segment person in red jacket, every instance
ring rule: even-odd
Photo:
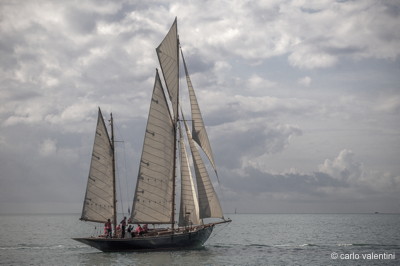
[[[138,226],[136,229],[136,233],[138,236],[142,236],[143,234],[143,230],[141,226],[140,225],[139,223]]]

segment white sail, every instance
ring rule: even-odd
[[[97,222],[105,222],[109,219],[113,220],[113,206],[114,208],[113,199],[113,168],[112,164],[113,154],[113,150],[100,108],[99,107],[97,124],[91,161],[88,180],[83,209],[82,211],[81,220]]]
[[[202,148],[204,152],[207,156],[213,167],[216,174],[217,172],[215,163],[211,147],[206,130],[200,110],[196,96],[187,68],[184,58],[182,50],[181,49],[182,56],[186,77],[188,87],[191,106],[191,111],[193,123],[192,124],[192,128],[193,140],[197,142],[198,145]]]
[[[197,184],[199,207],[199,215],[200,219],[207,218],[223,218],[222,209],[216,193],[212,184],[206,168],[201,157],[199,152],[196,147],[186,121],[185,122],[185,126],[193,159]]]
[[[177,24],[177,20],[176,18],[168,33],[164,39],[161,43],[156,49],[157,54],[160,64],[167,89],[169,93],[170,98],[172,105],[174,116],[174,121],[178,120],[178,108],[179,86],[179,58],[178,45]]]
[[[175,158],[174,151],[175,130],[161,82],[157,70],[155,81],[149,113],[139,170],[135,194],[132,209],[132,213],[131,218],[134,223],[150,223],[154,224],[167,223],[172,223],[173,198],[174,170],[174,162]]]
[[[186,226],[200,223],[199,218],[199,207],[195,188],[191,172],[189,165],[188,158],[184,141],[183,135],[180,127],[179,126],[180,139],[181,173],[181,200],[180,205],[179,226]]]

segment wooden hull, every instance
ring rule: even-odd
[[[202,227],[192,232],[180,232],[172,234],[172,233],[154,236],[141,236],[137,237],[120,239],[116,238],[98,238],[94,237],[86,238],[72,238],[75,240],[88,245],[104,252],[127,251],[140,251],[180,249],[200,248],[207,240],[213,231],[214,225]]]

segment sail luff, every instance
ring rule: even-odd
[[[156,74],[145,134],[135,193],[132,209],[131,220],[136,223],[169,224],[173,224],[173,217],[172,213],[174,208],[173,195],[174,179],[175,157],[174,152],[175,140],[175,129],[174,125],[158,72],[157,70]]]
[[[218,178],[218,176],[215,162],[211,147],[207,133],[202,116],[195,92],[190,78],[185,60],[183,55],[182,48],[181,53],[182,59],[184,66],[189,94],[190,101],[191,105],[191,111],[193,123],[192,124],[192,133],[193,139],[202,149],[207,156]]]
[[[199,152],[196,147],[188,126],[185,120],[184,120],[186,131],[188,138],[193,160],[195,170],[196,180],[198,193],[199,209],[199,219],[208,218],[223,218],[223,214],[221,206],[216,193],[212,184],[206,168],[202,159]]]
[[[114,219],[114,207],[113,172],[112,162],[114,154],[108,133],[100,108],[98,111],[98,116],[96,129],[92,153],[90,168],[89,172],[86,192],[82,211],[81,220],[97,222],[105,222],[109,219]]]
[[[179,222],[179,226],[187,226],[193,224],[200,224],[199,215],[199,209],[197,197],[192,175],[190,168],[183,135],[182,132],[181,127],[179,127],[180,139],[180,146],[181,168],[181,198],[180,207]]]

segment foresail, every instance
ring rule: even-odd
[[[199,205],[199,215],[200,219],[207,218],[223,218],[223,215],[219,200],[210,179],[206,168],[201,157],[199,152],[196,147],[189,129],[185,120],[185,125],[190,147],[191,149],[195,171],[197,184],[198,195]]]
[[[187,153],[181,128],[179,127],[180,138],[180,142],[181,172],[181,200],[180,205],[179,226],[186,226],[200,223],[199,218],[199,210],[197,197],[190,168],[189,165]]]
[[[100,108],[99,107],[97,124],[92,154],[87,186],[82,213],[81,220],[100,222],[105,222],[109,219],[113,220],[113,171],[112,166],[113,150]]]
[[[215,172],[217,173],[216,167],[211,147],[206,130],[200,110],[193,86],[192,85],[191,81],[184,58],[182,51],[181,50],[186,77],[188,87],[191,106],[191,112],[193,121],[192,126],[193,140],[197,142],[207,156],[211,163],[213,167]]]
[[[177,24],[177,20],[176,18],[168,33],[164,39],[161,43],[156,49],[157,54],[165,81],[172,105],[174,116],[174,121],[178,120],[178,108],[179,86],[179,58],[178,45]]]
[[[134,223],[151,223],[155,224],[164,223],[172,223],[172,217],[173,203],[172,199],[173,195],[174,163],[174,141],[175,135],[173,122],[169,110],[158,72],[157,71],[150,107],[139,170],[131,217]]]

